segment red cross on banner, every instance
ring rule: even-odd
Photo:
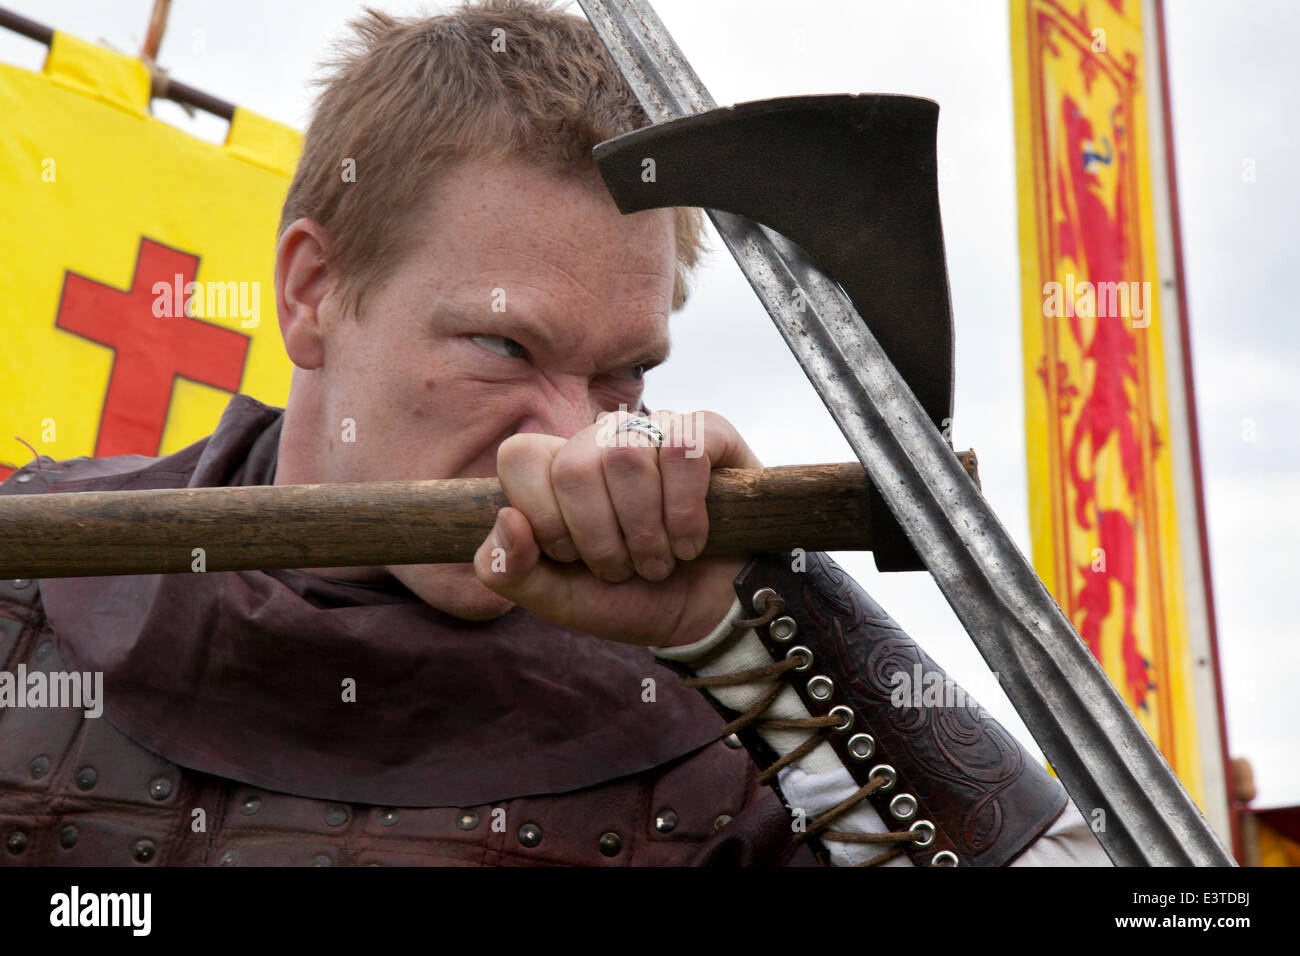
[[[251,338],[171,309],[163,316],[156,316],[154,284],[165,283],[169,289],[186,287],[197,272],[199,258],[142,238],[131,288],[126,292],[70,271],[66,273],[55,326],[112,349],[116,352],[102,407],[94,454],[95,458],[127,454],[158,455],[177,376],[232,392],[239,390]]]

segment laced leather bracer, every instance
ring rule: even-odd
[[[795,840],[807,840],[824,863],[827,842],[875,843],[887,848],[861,865],[875,865],[905,852],[916,866],[1000,866],[1010,862],[1046,831],[1067,805],[1066,791],[1018,741],[962,691],[847,573],[822,553],[755,555],[733,582],[743,610],[730,635],[707,659],[752,628],[772,659],[770,665],[702,678],[683,665],[663,661],[685,676],[683,684],[701,689],[728,722],[722,734],[736,734],[763,772],[758,781],[776,786],[778,772],[827,741],[860,788],[849,798],[808,822]],[[869,801],[890,831],[883,834],[836,831],[834,824],[864,800]],[[772,685],[744,714],[725,707],[708,690],[765,681]],[[762,715],[787,685],[793,687],[810,716],[796,719],[771,719]],[[807,741],[781,756],[758,734],[759,729],[808,730]]]

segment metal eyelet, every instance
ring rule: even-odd
[[[944,850],[934,855],[931,862],[931,866],[958,866],[959,862],[958,858],[952,851]]]
[[[913,838],[913,843],[918,847],[927,847],[933,844],[935,837],[936,829],[934,825],[931,821],[922,819],[915,822],[911,827],[909,832],[916,833],[924,831],[928,834],[924,839]]]
[[[757,590],[753,595],[751,599],[751,604],[757,614],[761,615],[766,609],[770,600],[780,596],[772,588],[764,587]]]
[[[906,821],[915,816],[918,806],[916,798],[908,793],[900,793],[891,800],[890,811],[895,818],[901,821]]]
[[[773,640],[783,642],[792,639],[798,630],[797,623],[790,616],[783,616],[775,619],[769,626],[769,633]]]
[[[797,656],[802,658],[802,662],[793,669],[800,672],[807,671],[811,667],[813,660],[813,656],[812,652],[809,648],[802,646],[797,646],[789,649],[786,655],[787,659]]]
[[[833,682],[830,678],[823,675],[818,675],[813,677],[808,681],[807,690],[810,696],[814,699],[820,701],[828,700],[832,695],[834,686]]]
[[[897,779],[897,774],[894,768],[887,764],[880,764],[872,768],[869,775],[869,779],[873,779],[879,774],[885,777],[886,781],[877,792],[887,792],[895,786]]]
[[[855,718],[853,711],[849,707],[842,705],[837,705],[830,710],[830,716],[836,716],[840,718],[840,723],[832,727],[836,732],[843,732],[849,730],[853,725]]]
[[[847,746],[850,754],[857,760],[866,760],[873,756],[875,749],[875,740],[870,734],[857,734],[850,738]]]

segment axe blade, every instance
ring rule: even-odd
[[[935,152],[938,104],[923,98],[883,95],[831,95],[774,99],[717,109],[641,129],[598,145],[593,154],[612,196],[623,211],[665,206],[705,206],[758,221],[795,243],[840,285],[937,428],[945,432],[952,416],[954,373],[952,316],[938,199]],[[881,571],[926,570],[923,562],[878,493],[870,493],[874,560]],[[817,156],[816,177],[809,174],[809,156]],[[652,159],[654,175],[645,175],[645,164]]]
[[[1194,802],[988,505],[878,341],[834,279],[795,244],[749,218],[710,208],[708,215],[903,530],[1070,794],[1083,814],[1104,809],[1106,825],[1096,835],[1116,865],[1235,865]],[[714,102],[646,0],[578,0],[653,123],[661,124],[715,108]],[[654,196],[629,187],[644,205],[619,206],[625,213],[655,206]],[[933,277],[947,289],[945,273]],[[796,308],[794,290],[805,293]]]

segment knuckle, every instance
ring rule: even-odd
[[[626,539],[628,549],[631,554],[638,557],[647,557],[659,555],[666,550],[666,543],[661,529],[644,528],[629,533]]]
[[[581,491],[592,483],[592,470],[588,462],[576,456],[560,454],[556,456],[551,466],[550,475],[552,485],[555,490],[566,493]]]
[[[702,429],[713,429],[723,434],[736,431],[729,419],[713,411],[705,409],[692,413],[696,420],[698,427]]]
[[[675,466],[695,461],[687,455],[688,449],[682,441],[676,440],[676,435],[666,435],[665,443],[659,448],[659,460],[661,466]]]
[[[669,525],[669,536],[675,542],[683,539],[698,542],[706,540],[708,536],[708,525],[706,521],[689,520]]]
[[[584,561],[592,571],[605,577],[618,576],[627,576],[630,572],[629,557],[625,549],[621,545],[616,548],[604,547],[583,552]]]
[[[621,541],[602,541],[597,543],[591,543],[582,548],[582,555],[585,561],[598,565],[606,565],[627,560],[627,553]]]
[[[603,449],[603,458],[604,466],[607,470],[621,475],[636,474],[651,470],[653,466],[647,454],[648,446],[628,445],[617,445]]]
[[[562,516],[555,512],[548,509],[535,515],[531,514],[525,514],[533,529],[534,539],[539,542],[549,542],[551,547],[567,536],[568,530]]]
[[[664,514],[666,523],[671,527],[680,528],[692,527],[706,523],[707,513],[701,504],[694,503],[666,508]]]
[[[530,436],[522,433],[517,433],[506,438],[498,447],[498,459],[506,458],[511,459],[521,453],[530,446]]]
[[[526,434],[516,434],[509,437],[498,446],[497,457],[498,471],[517,469],[542,456],[546,450],[545,443],[537,440],[545,436]]]
[[[567,528],[563,528],[548,537],[543,547],[549,555],[556,559],[567,563],[578,559],[579,555],[571,537],[567,532]]]

